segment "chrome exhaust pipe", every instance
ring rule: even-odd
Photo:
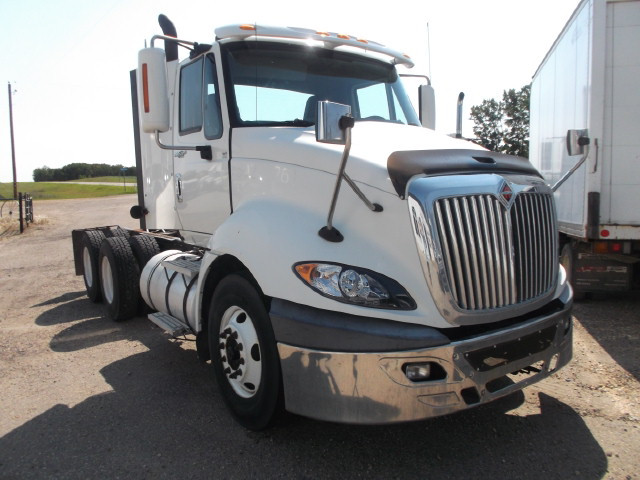
[[[456,137],[454,138],[462,138],[462,111],[464,95],[464,92],[460,92],[457,103],[457,112],[456,133]]]

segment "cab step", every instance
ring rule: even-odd
[[[191,279],[198,275],[200,268],[201,261],[194,261],[180,258],[172,260],[165,260],[160,264],[168,270],[174,271],[184,275],[186,279]]]
[[[148,315],[148,319],[174,337],[190,333],[192,332],[190,327],[177,318],[162,312],[157,312]]]

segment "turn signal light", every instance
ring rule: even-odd
[[[594,247],[594,252],[600,254],[608,253],[608,247],[607,242],[595,242]]]
[[[324,296],[340,302],[354,304],[367,307],[391,309],[412,310],[416,308],[416,303],[402,286],[394,280],[381,274],[363,268],[331,263],[309,263],[303,262],[293,265],[293,269],[297,276],[307,285],[317,292]]]
[[[615,253],[623,253],[624,249],[623,242],[614,242],[598,241],[594,243],[593,249],[594,253],[600,254]]]

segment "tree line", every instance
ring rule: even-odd
[[[136,167],[124,167],[120,164],[114,165],[100,164],[72,163],[59,168],[51,168],[44,166],[33,171],[33,180],[37,182],[77,180],[81,179],[106,176],[122,176],[120,175],[132,176],[136,176]]]

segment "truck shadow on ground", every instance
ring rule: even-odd
[[[100,307],[88,301],[85,292],[71,292],[32,306],[31,308],[35,308],[45,306],[52,306],[51,308],[43,312],[36,318],[35,323],[40,326],[50,326],[73,322],[90,318],[94,318],[101,315]]]
[[[466,412],[421,422],[389,426],[351,426],[320,422],[288,415],[276,427],[264,432],[250,432],[237,425],[227,411],[214,383],[210,365],[198,362],[193,348],[187,348],[178,341],[168,341],[161,331],[140,318],[117,325],[96,316],[94,311],[87,320],[76,323],[55,335],[50,342],[51,348],[61,354],[120,339],[142,342],[148,350],[111,363],[99,371],[114,391],[89,397],[73,407],[59,404],[0,438],[0,477],[114,478],[119,477],[156,478],[373,478],[567,478],[600,479],[607,471],[607,457],[577,412],[555,398],[540,393],[540,413],[524,417],[509,415],[508,411],[523,403],[522,392]],[[70,301],[67,308],[76,309],[76,301]]]
[[[592,299],[585,300],[574,303],[573,313],[584,327],[619,365],[640,381],[640,363],[637,352],[640,351],[640,298],[636,292],[628,292],[626,293],[616,293],[595,295]],[[613,316],[609,313],[615,308],[617,315]]]

